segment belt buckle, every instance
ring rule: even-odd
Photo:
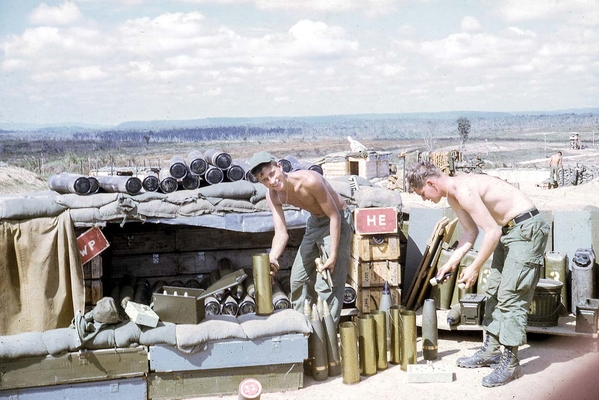
[[[507,228],[511,228],[517,224],[515,222],[514,219],[511,219],[506,225]]]

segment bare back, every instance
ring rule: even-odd
[[[465,211],[477,222],[477,215],[484,214],[483,206],[487,210],[498,225],[502,226],[506,225],[508,221],[520,214],[533,208],[534,204],[525,194],[515,187],[508,183],[498,178],[487,175],[472,174],[468,175],[459,175],[451,178],[451,186],[448,191],[448,200],[452,207],[457,207]]]

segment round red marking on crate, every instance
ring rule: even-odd
[[[258,399],[260,395],[262,390],[262,386],[258,380],[251,378],[249,378],[242,381],[239,386],[239,393],[247,399]]]

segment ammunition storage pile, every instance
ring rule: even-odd
[[[137,194],[143,191],[150,192],[172,193],[178,190],[191,190],[224,182],[233,182],[245,180],[253,183],[257,182],[248,169],[248,164],[244,161],[235,161],[229,153],[211,149],[203,151],[193,150],[185,157],[178,155],[171,157],[167,166],[159,168],[149,168],[140,176],[135,176],[129,171],[116,171],[115,175],[104,176],[100,175],[90,176],[68,172],[64,172],[50,176],[48,183],[49,188],[59,193],[74,193],[82,195],[94,194],[100,192]],[[291,154],[279,160],[284,171],[288,172],[300,169],[314,170],[322,175],[323,171],[319,165],[301,162]]]

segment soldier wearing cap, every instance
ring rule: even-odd
[[[307,297],[315,304],[318,296],[329,304],[334,321],[338,324],[343,304],[344,287],[347,274],[350,252],[350,245],[353,232],[351,213],[345,201],[331,186],[321,174],[310,170],[298,170],[285,173],[274,157],[265,151],[254,153],[249,162],[249,169],[259,182],[267,187],[267,202],[272,213],[275,231],[269,256],[272,276],[280,269],[279,258],[285,249],[289,236],[283,206],[290,205],[308,211],[310,215],[306,222],[306,230],[292,267],[290,276],[291,300],[294,308],[299,311],[303,311],[304,302]],[[320,257],[320,247],[324,248],[328,256],[321,268],[330,270],[333,284],[331,288],[316,269],[315,259]]]
[[[461,260],[473,246],[481,228],[484,232],[482,243],[474,260],[458,277],[458,282],[470,287],[476,283],[479,271],[488,258],[493,255],[491,269],[488,279],[483,327],[485,331],[485,340],[481,348],[470,357],[462,357],[457,360],[457,366],[467,368],[494,367],[493,372],[483,378],[482,384],[487,387],[501,386],[518,377],[521,371],[517,355],[519,346],[526,343],[526,326],[529,309],[544,261],[544,254],[550,227],[531,201],[525,194],[511,184],[492,176],[479,174],[458,175],[451,177],[444,174],[432,163],[425,161],[412,165],[406,174],[409,187],[424,200],[430,200],[437,204],[444,197],[457,215],[463,230],[454,253],[447,262],[438,269],[436,278],[440,279],[447,273],[456,271]]]

